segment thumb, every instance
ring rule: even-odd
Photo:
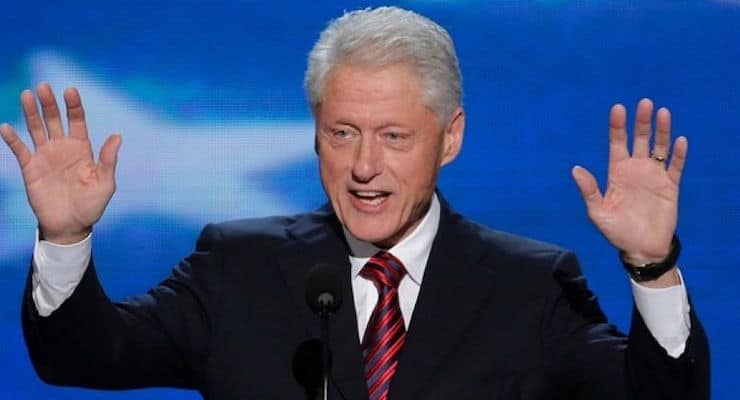
[[[578,166],[574,166],[572,170],[572,175],[579,189],[589,211],[594,211],[601,207],[602,197],[595,178],[589,171],[582,167]]]
[[[98,169],[99,173],[106,178],[113,179],[114,177],[118,156],[118,152],[122,143],[122,136],[118,134],[114,134],[107,138],[100,150]]]

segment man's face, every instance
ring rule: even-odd
[[[386,248],[395,244],[413,230],[428,209],[440,167],[454,159],[461,146],[464,123],[463,109],[458,108],[449,123],[443,126],[433,112],[423,104],[419,83],[407,65],[397,64],[380,68],[370,68],[343,64],[332,70],[316,112],[317,146],[322,184],[340,221],[357,238]]]

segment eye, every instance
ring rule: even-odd
[[[408,135],[405,134],[397,131],[390,131],[383,134],[383,136],[388,140],[394,142],[401,141],[407,138]]]
[[[335,145],[342,145],[350,143],[354,141],[359,136],[358,132],[350,128],[346,127],[337,127],[328,129],[324,132],[325,138]]]
[[[403,131],[388,131],[381,134],[382,138],[386,145],[393,149],[405,151],[409,150],[413,144],[413,137],[412,133]]]

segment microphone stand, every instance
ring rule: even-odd
[[[328,400],[329,382],[329,378],[331,366],[331,355],[329,345],[329,334],[330,316],[338,310],[342,302],[342,285],[339,270],[335,267],[326,263],[320,263],[315,265],[309,270],[306,280],[306,300],[309,306],[315,313],[319,314],[320,320],[320,332],[322,343],[321,355],[322,359],[323,390],[323,399]]]
[[[329,337],[329,317],[330,313],[326,307],[322,307],[320,314],[320,323],[321,339],[323,343],[322,348],[322,355],[323,391],[323,400],[328,400],[328,387],[330,364]]]

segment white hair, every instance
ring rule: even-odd
[[[437,116],[442,124],[447,123],[457,107],[461,105],[462,91],[461,75],[453,42],[446,30],[431,20],[413,12],[396,7],[381,7],[351,11],[330,22],[309,54],[304,84],[309,103],[314,113],[321,101],[323,89],[333,69],[343,63],[372,67],[383,67],[398,63],[406,63],[419,78],[423,101]]]

